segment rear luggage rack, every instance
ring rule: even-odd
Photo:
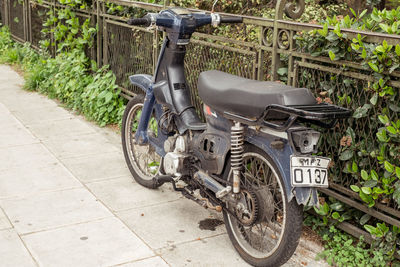
[[[231,119],[245,124],[254,126],[259,125],[265,126],[280,131],[284,131],[291,127],[296,120],[303,122],[308,122],[326,128],[332,128],[336,123],[338,119],[342,119],[350,117],[352,113],[351,110],[331,104],[321,103],[323,104],[305,105],[292,105],[286,106],[274,104],[268,105],[262,115],[258,119],[253,119],[234,114],[227,112],[223,112],[227,117]],[[281,115],[275,117],[282,117],[282,115],[287,115],[286,120],[279,124],[280,123],[271,122],[271,119],[274,119],[274,116],[267,117],[272,113]]]

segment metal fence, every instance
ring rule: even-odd
[[[216,34],[211,27],[195,33],[192,41],[188,48],[188,54],[185,60],[185,67],[192,94],[192,101],[201,113],[201,101],[197,95],[196,82],[200,72],[211,69],[217,69],[245,77],[261,80],[284,80],[290,85],[310,88],[318,97],[322,91],[328,92],[332,102],[354,109],[365,103],[371,96],[369,91],[365,90],[374,79],[370,72],[365,71],[359,63],[342,61],[333,61],[325,57],[314,57],[301,51],[294,37],[303,32],[323,28],[319,25],[299,23],[289,19],[283,20],[284,12],[288,17],[296,18],[301,14],[305,1],[297,1],[297,9],[282,0],[278,0],[275,20],[247,16],[243,16],[243,25],[225,27],[224,35]],[[128,83],[128,76],[137,73],[152,73],[155,66],[162,36],[157,30],[126,25],[126,18],[114,15],[108,10],[106,2],[132,8],[142,13],[150,11],[155,12],[162,10],[164,6],[124,0],[93,0],[93,7],[85,12],[77,11],[78,16],[91,18],[92,23],[97,23],[99,28],[94,47],[88,49],[87,54],[100,65],[109,65],[117,78],[117,82],[122,89],[122,95],[128,98],[138,91]],[[380,107],[375,107],[373,116],[356,120],[351,119],[328,131],[324,136],[322,151],[334,159],[335,165],[332,169],[331,187],[320,191],[392,225],[400,226],[400,210],[394,203],[377,203],[372,209],[365,206],[357,194],[351,191],[348,187],[356,182],[353,176],[343,172],[344,163],[338,159],[337,152],[340,146],[340,140],[345,134],[346,129],[350,125],[358,135],[375,145],[377,129],[369,129],[370,120],[376,119]],[[55,0],[37,2],[33,0],[3,0],[1,3],[2,21],[9,26],[14,39],[21,42],[28,41],[37,49],[41,40],[54,38],[41,33],[46,12],[55,8],[64,8]],[[400,44],[400,36],[345,29],[341,30],[351,38],[361,34],[366,42],[381,43],[384,39],[390,44]],[[339,227],[356,236],[362,235],[369,236],[366,232],[344,221]],[[400,88],[400,73],[393,72],[390,84],[399,91]],[[339,103],[342,95],[350,96],[353,103]],[[279,66],[287,66],[287,73],[282,76],[278,75]],[[372,158],[367,158],[367,164],[378,167],[377,162]],[[345,65],[346,71],[341,67]]]

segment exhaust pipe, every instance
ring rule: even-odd
[[[229,186],[225,187],[222,185],[217,181],[202,171],[199,171],[194,174],[194,177],[197,181],[208,189],[215,193],[217,198],[221,199],[222,198],[231,192],[232,188]]]

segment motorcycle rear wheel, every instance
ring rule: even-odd
[[[248,213],[241,213],[244,217],[239,217],[240,221],[235,216],[224,210],[224,219],[229,237],[233,245],[242,258],[251,265],[258,266],[279,266],[288,261],[295,251],[298,244],[301,233],[303,220],[303,210],[301,206],[297,204],[295,198],[288,202],[283,180],[278,168],[269,156],[262,150],[249,144],[245,144],[243,158],[244,162],[241,185],[243,202],[247,209]],[[224,178],[231,181],[232,177],[232,172],[230,166],[230,161],[224,173]],[[238,211],[234,214],[238,217]],[[255,216],[252,221],[252,216]]]
[[[159,186],[153,182],[154,176],[160,171],[160,167],[162,163],[162,159],[156,152],[150,143],[143,145],[137,145],[135,138],[135,134],[138,127],[144,100],[144,95],[137,95],[129,101],[126,107],[123,117],[121,133],[123,151],[127,165],[135,181],[141,185],[148,188],[154,189]],[[157,121],[153,113],[149,123],[148,132],[148,136],[156,136],[157,132]]]

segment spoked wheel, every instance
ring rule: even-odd
[[[243,156],[244,162],[241,184],[241,189],[240,198],[235,208],[227,206],[231,212],[224,211],[224,219],[228,234],[232,243],[237,251],[245,261],[255,266],[279,266],[285,263],[293,254],[298,244],[301,233],[302,225],[302,207],[297,204],[294,198],[289,203],[286,196],[284,184],[280,172],[269,156],[259,148],[246,144]],[[229,166],[224,173],[226,179],[232,180],[232,172]]]
[[[155,151],[153,147],[149,143],[145,145],[140,145],[136,143],[135,136],[136,131],[137,131],[143,106],[144,96],[138,95],[129,101],[124,113],[121,132],[122,136],[122,143],[125,159],[129,169],[135,181],[144,186],[150,188],[154,188],[158,187],[153,182],[153,177],[159,172],[162,159]],[[149,136],[157,136],[157,121],[153,114],[149,123],[148,132]]]

